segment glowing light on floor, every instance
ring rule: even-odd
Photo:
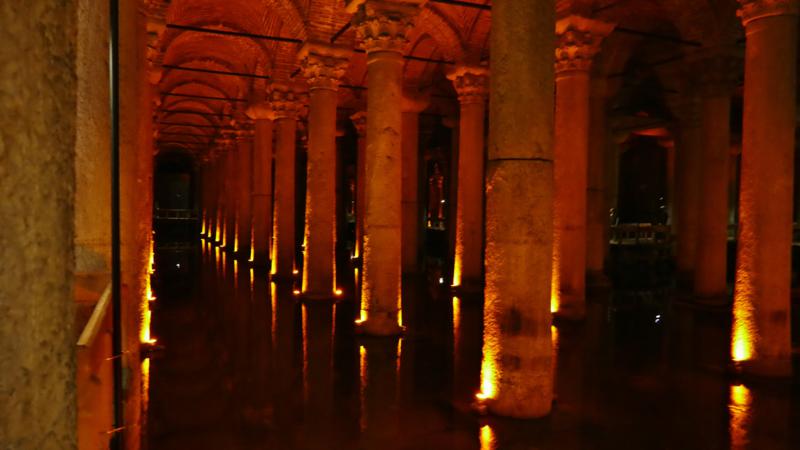
[[[301,293],[302,292],[298,289],[294,289],[293,292],[293,293],[295,296],[299,296]]]
[[[343,295],[343,290],[339,288],[336,288],[334,292],[335,296],[339,297]]]
[[[731,445],[732,449],[746,448],[749,441],[748,437],[751,423],[752,396],[750,391],[745,385],[730,385],[729,414],[729,429]]]
[[[496,450],[496,440],[494,430],[488,425],[483,425],[480,429],[480,450]]]

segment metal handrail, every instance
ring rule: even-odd
[[[83,329],[77,343],[77,347],[85,349],[91,347],[100,330],[104,319],[110,306],[112,289],[111,283],[109,283],[104,290],[100,298],[94,307],[90,317]]]

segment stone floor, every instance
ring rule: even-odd
[[[666,300],[672,296],[644,291],[620,291],[591,299],[587,320],[579,324],[557,324],[552,335],[557,361],[556,402],[551,417],[531,422],[478,416],[469,408],[479,384],[482,322],[480,299],[452,297],[438,282],[438,275],[404,283],[404,315],[407,332],[402,339],[367,339],[353,335],[353,321],[358,311],[348,285],[339,303],[300,304],[290,287],[276,287],[214,248],[203,246],[202,250],[158,253],[153,310],[153,334],[162,348],[144,363],[149,366],[147,443],[150,450],[323,449],[711,449],[733,448],[800,449],[800,377],[782,381],[741,381],[725,373],[729,324],[725,314]]]

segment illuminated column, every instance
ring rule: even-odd
[[[683,280],[692,280],[696,262],[698,229],[699,201],[698,197],[700,170],[700,158],[702,139],[700,124],[700,105],[696,96],[689,92],[679,102],[674,108],[678,117],[678,125],[675,155],[675,215],[672,221],[676,237],[676,263],[679,277]]]
[[[226,152],[225,173],[225,248],[231,251],[236,251],[237,217],[237,194],[236,190],[238,185],[237,160],[238,147],[237,149],[235,138],[231,138]]]
[[[76,111],[76,105],[85,101],[77,98],[85,81],[97,82],[90,98],[100,103],[94,111],[99,130],[107,129],[108,90],[103,88],[103,74],[85,80],[76,78],[76,68],[81,75],[86,71],[76,66],[76,59],[103,72],[102,49],[79,57],[75,49],[80,45],[78,27],[87,27],[92,35],[100,25],[78,21],[79,1],[42,0],[13,6],[4,2],[0,16],[0,29],[4,29],[3,50],[3,68],[27,67],[23,70],[5,70],[0,83],[0,141],[3,145],[0,181],[0,211],[3,227],[0,249],[0,317],[0,446],[7,449],[78,449],[78,432],[76,382],[76,334],[73,330],[76,310],[74,290],[76,212],[73,208],[74,194],[83,183],[76,179],[75,168],[85,166],[80,160],[89,149],[76,149],[76,142],[85,142],[83,136],[95,125],[80,121],[85,113]],[[108,132],[97,137],[97,155],[108,154]],[[95,211],[99,218],[109,215],[107,197],[101,211]],[[99,190],[106,190],[105,176],[97,181]],[[108,167],[97,166],[97,174],[108,175]],[[38,28],[47,22],[46,29]]]
[[[731,94],[735,84],[735,76],[738,72],[734,59],[724,55],[715,55],[701,59],[697,63],[702,98],[701,103],[702,142],[700,160],[698,226],[694,283],[694,291],[697,297],[727,301],[727,290],[726,271],[727,267],[728,187],[730,148],[730,124]]]
[[[272,230],[272,205],[273,201],[272,186],[273,144],[273,132],[272,109],[268,102],[260,102],[250,106],[247,111],[248,116],[255,121],[255,131],[253,153],[253,192],[252,196],[253,232],[253,265],[257,267],[266,267],[270,259],[270,245]]]
[[[366,130],[366,125],[367,115],[365,111],[360,111],[350,117],[358,134],[357,145],[356,178],[356,244],[355,256],[358,257],[362,256],[363,240],[364,206],[365,194],[365,174]]]
[[[553,310],[559,317],[579,319],[585,315],[585,306],[587,195],[587,171],[589,144],[590,69],[593,57],[599,50],[602,39],[612,31],[613,25],[577,16],[570,16],[557,22],[556,31],[558,39],[556,53],[556,102],[554,147],[555,171],[553,278]]]
[[[252,225],[252,182],[253,140],[252,130],[246,129],[237,131],[236,175],[237,207],[237,244],[236,251],[244,260],[249,259],[250,253]]]
[[[483,67],[460,66],[447,76],[452,81],[460,102],[460,111],[457,189],[456,235],[452,285],[471,290],[479,290],[483,284],[483,253],[484,167],[485,105],[488,92],[488,70]]]
[[[302,289],[304,296],[311,298],[332,298],[336,289],[336,174],[337,161],[336,136],[336,116],[338,97],[338,85],[347,68],[350,50],[319,44],[306,44],[298,54],[309,89],[308,145],[304,265]]]
[[[607,109],[606,80],[602,79],[591,79],[589,137],[587,167],[588,171],[587,186],[587,239],[586,266],[587,274],[594,283],[602,283],[605,279],[604,270],[606,257],[609,244],[609,205],[607,201],[606,173],[605,169],[609,143],[608,131],[606,121]]]
[[[789,375],[791,371],[790,287],[791,267],[793,172],[796,118],[796,71],[798,2],[794,0],[742,0],[740,13],[746,32],[744,105],[737,264],[734,306],[733,359],[743,362],[744,370],[765,375]]]
[[[554,40],[551,33],[530,30],[555,30],[554,0],[498,0],[493,3],[491,45],[493,75],[490,80],[490,126],[486,180],[486,220],[484,340],[480,395],[489,411],[499,415],[525,418],[545,416],[550,412],[553,396],[550,295],[552,262],[553,210],[553,84]]]
[[[366,334],[379,335],[393,335],[401,332],[400,319],[401,297],[401,186],[402,177],[401,148],[402,113],[400,107],[402,96],[403,49],[407,42],[405,34],[412,24],[411,18],[418,11],[416,2],[389,2],[356,0],[348,5],[348,12],[353,12],[357,35],[367,53],[368,115],[365,172],[366,181],[363,250],[363,279],[360,330]]]
[[[287,86],[275,85],[271,94],[276,132],[275,143],[275,187],[272,272],[274,279],[285,280],[291,280],[293,275],[296,244],[295,233],[295,169],[296,157],[295,153],[297,121],[297,117],[302,107],[298,94]]]
[[[427,95],[404,95],[402,105],[402,133],[401,137],[402,194],[401,198],[402,208],[402,274],[413,274],[418,272],[420,268],[420,239],[422,222],[419,198],[419,115],[429,104],[430,100]]]

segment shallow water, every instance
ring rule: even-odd
[[[193,449],[484,449],[712,449],[735,448],[771,449],[800,448],[800,380],[743,383],[726,374],[729,320],[725,314],[683,306],[664,293],[635,291],[591,297],[585,322],[555,325],[552,341],[556,352],[556,402],[551,417],[532,422],[477,416],[470,407],[479,384],[482,323],[481,298],[455,298],[439,285],[436,276],[404,281],[404,323],[408,330],[401,339],[373,339],[354,336],[353,323],[357,313],[352,286],[345,285],[341,301],[302,305],[289,286],[278,287],[213,247],[205,246],[191,251],[158,253],[154,283],[157,299],[153,306],[153,334],[163,348],[149,358],[146,441],[150,450]]]

